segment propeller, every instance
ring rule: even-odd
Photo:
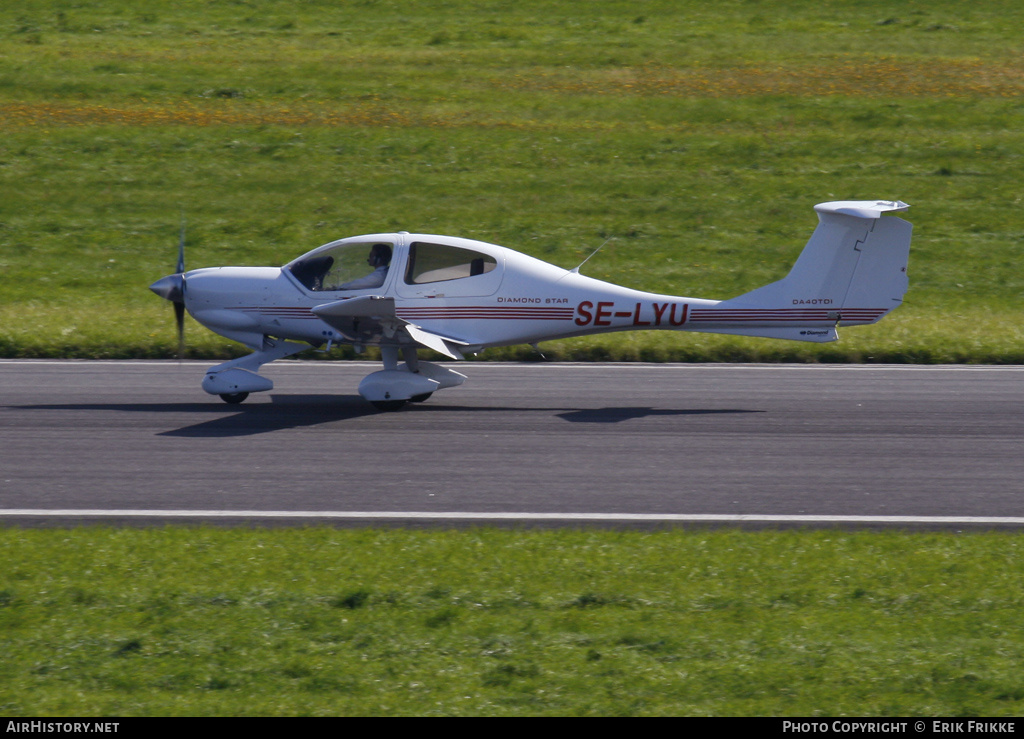
[[[183,359],[185,348],[184,338],[185,292],[185,267],[184,258],[185,236],[185,222],[183,218],[181,229],[178,251],[178,257],[175,274],[165,276],[151,285],[150,290],[159,296],[173,303],[178,337],[178,359]]]

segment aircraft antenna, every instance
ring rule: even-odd
[[[578,266],[571,270],[572,273],[579,273],[581,268],[606,245],[615,237],[610,237],[603,242],[603,243],[581,262]]]

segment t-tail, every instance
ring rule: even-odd
[[[911,223],[896,217],[881,217],[886,213],[906,210],[910,206],[900,201],[837,201],[816,205],[819,223],[789,274],[783,279],[713,306],[693,307],[687,328],[691,330],[818,342],[834,341],[838,338],[836,330],[839,325],[862,325],[874,323],[901,304],[908,287],[907,268],[912,227]]]

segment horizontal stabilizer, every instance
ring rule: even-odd
[[[905,211],[909,209],[909,204],[899,201],[880,201],[836,201],[821,203],[815,206],[815,211],[819,213],[835,213],[841,215],[847,215],[860,218],[877,219],[884,213]]]

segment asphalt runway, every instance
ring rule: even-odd
[[[449,363],[470,377],[465,384],[393,413],[378,413],[355,393],[358,381],[380,365],[370,363],[281,361],[262,368],[276,388],[231,407],[198,387],[209,362],[64,362],[0,361],[0,525],[66,525],[87,522],[220,522],[445,525],[462,523],[800,525],[981,526],[1024,526],[1024,368],[959,366],[551,364]]]

